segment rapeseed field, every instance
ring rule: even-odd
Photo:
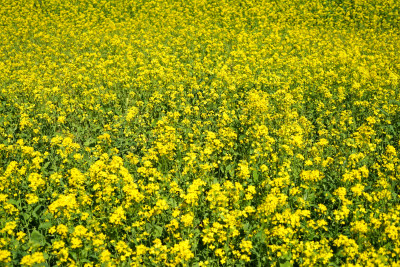
[[[84,0],[0,0],[0,266],[379,266],[400,266],[400,261],[400,2],[394,0]]]

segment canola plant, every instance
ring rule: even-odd
[[[0,265],[5,266],[361,266],[400,266],[400,164],[399,160],[400,104],[400,2],[393,0],[109,0],[0,0]]]

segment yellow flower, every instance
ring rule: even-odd
[[[129,122],[133,120],[136,116],[138,114],[139,110],[137,107],[133,106],[130,108],[129,109],[126,116],[126,120]]]
[[[400,227],[397,227],[393,225],[389,225],[389,226],[385,228],[385,232],[390,239],[394,240],[398,240],[399,237]]]
[[[122,221],[126,220],[125,212],[122,206],[119,206],[111,215],[109,219],[110,222],[114,224],[121,225],[122,223]]]
[[[171,249],[171,253],[175,254],[175,257],[174,262],[177,264],[185,262],[194,257],[194,255],[191,250],[191,246],[190,245],[189,240],[185,240],[180,242],[179,243],[174,245],[175,246]]]
[[[329,144],[329,141],[327,139],[323,138],[321,138],[317,144],[318,145],[322,147],[323,147]]]
[[[363,220],[359,221],[357,221],[353,223],[352,224],[352,231],[360,233],[367,233],[368,231],[368,224]]]
[[[344,201],[346,200],[345,195],[346,197],[346,188],[342,187],[340,187],[334,191],[333,194],[334,195],[338,196],[340,200]]]
[[[28,178],[28,180],[30,183],[30,185],[29,186],[33,189],[31,190],[36,191],[38,187],[41,187],[45,185],[45,180],[42,179],[42,175],[41,175],[37,173],[31,173]]]
[[[65,116],[58,116],[57,121],[58,122],[62,124],[66,123],[65,122],[66,118]]]
[[[53,246],[52,246],[54,250],[58,250],[65,247],[65,242],[61,241],[54,241]]]
[[[309,182],[317,182],[323,179],[323,174],[318,170],[303,170],[300,175],[300,176],[304,181]]]
[[[1,231],[0,229],[0,233],[6,233],[10,235],[13,235],[14,234],[13,230],[17,227],[17,222],[15,221],[10,221],[12,222],[7,222],[3,229]]]
[[[166,200],[162,199],[159,199],[156,204],[156,208],[160,210],[161,211],[166,210],[170,207],[169,206]]]
[[[0,253],[0,262],[6,263],[11,261],[11,253],[7,250],[2,250],[1,248]]]
[[[68,248],[62,248],[57,254],[61,262],[67,262],[68,260],[69,255],[69,251]]]
[[[70,185],[73,186],[80,188],[84,182],[86,177],[85,176],[85,175],[81,173],[81,171],[76,168],[72,168],[70,171],[70,176],[69,181],[68,179]]]
[[[73,235],[77,237],[83,237],[85,236],[87,232],[87,228],[85,228],[85,227],[81,225],[77,225],[74,230]]]
[[[20,262],[21,265],[26,266],[32,266],[39,263],[44,263],[45,261],[45,259],[42,252],[36,252],[31,255],[27,255],[22,258]]]
[[[327,207],[326,206],[322,204],[318,204],[318,208],[319,212],[324,213],[327,211]]]
[[[61,224],[56,227],[57,231],[58,234],[64,237],[68,234],[68,227],[62,224]]]
[[[22,239],[27,235],[23,232],[21,231],[17,233],[17,240],[21,241],[23,243],[26,241]]]
[[[77,248],[82,247],[82,242],[79,238],[75,237],[72,237],[71,242],[71,248]]]
[[[141,244],[137,246],[136,247],[136,255],[139,256],[144,255],[148,250],[149,249],[145,246]]]
[[[246,240],[242,240],[240,244],[240,246],[242,253],[245,252],[250,254],[250,249],[252,249],[253,248],[252,243],[251,241]]]
[[[241,161],[238,165],[237,172],[237,176],[242,179],[246,179],[250,178],[250,172],[248,164],[246,161]]]
[[[186,214],[181,217],[181,221],[183,222],[185,227],[191,226],[193,222],[194,217],[193,214],[189,213],[187,214]]]
[[[364,186],[360,184],[356,184],[355,186],[351,187],[351,191],[353,192],[355,196],[361,196],[364,190]]]
[[[395,147],[394,147],[390,145],[388,145],[386,149],[386,153],[390,156],[396,156],[397,154]]]
[[[29,205],[32,204],[37,203],[39,200],[38,196],[35,194],[34,194],[28,193],[30,194],[26,194],[26,200]]]
[[[110,261],[111,259],[111,254],[106,248],[105,251],[104,249],[100,255],[100,259],[101,263],[106,263]]]

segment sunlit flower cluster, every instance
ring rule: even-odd
[[[281,0],[173,0],[90,0],[72,1],[2,0],[0,10],[0,266],[340,266],[395,266],[400,264],[400,2],[393,0]]]

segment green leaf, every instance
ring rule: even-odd
[[[149,232],[151,231],[152,225],[150,223],[146,223],[145,226],[146,231]]]
[[[255,236],[256,238],[262,242],[266,241],[265,240],[265,235],[264,231],[259,231]]]
[[[230,176],[234,176],[234,165],[230,164],[226,167],[226,170]]]
[[[43,166],[42,169],[48,169],[46,168],[50,165],[50,161],[46,162]]]
[[[89,147],[95,144],[95,140],[91,138],[89,138],[84,142],[84,146],[87,147]]]
[[[27,221],[31,218],[30,214],[26,213],[24,213],[22,214],[25,220],[26,221]]]
[[[33,211],[33,213],[32,213],[34,218],[36,219],[40,217],[40,214],[41,212],[38,213],[39,209],[44,206],[42,205],[37,205]]]
[[[154,228],[155,232],[154,230],[155,234],[154,233],[155,237],[161,237],[163,231],[163,227],[161,226],[156,225],[154,226],[155,230]]]
[[[287,261],[283,263],[280,263],[280,267],[289,267],[294,266],[289,262],[291,261]]]
[[[77,254],[74,252],[69,252],[74,260],[76,261],[77,259]]]
[[[45,223],[41,223],[39,226],[39,229],[49,229],[52,225],[52,223],[50,222],[43,222]]]
[[[39,246],[44,246],[46,242],[45,243],[45,238],[39,231],[35,230],[33,230],[30,237],[30,241],[35,244]]]
[[[8,201],[7,202],[16,206],[19,206],[20,202],[20,200],[8,199]]]
[[[259,177],[258,172],[257,170],[253,170],[253,178],[254,182],[257,182]]]

